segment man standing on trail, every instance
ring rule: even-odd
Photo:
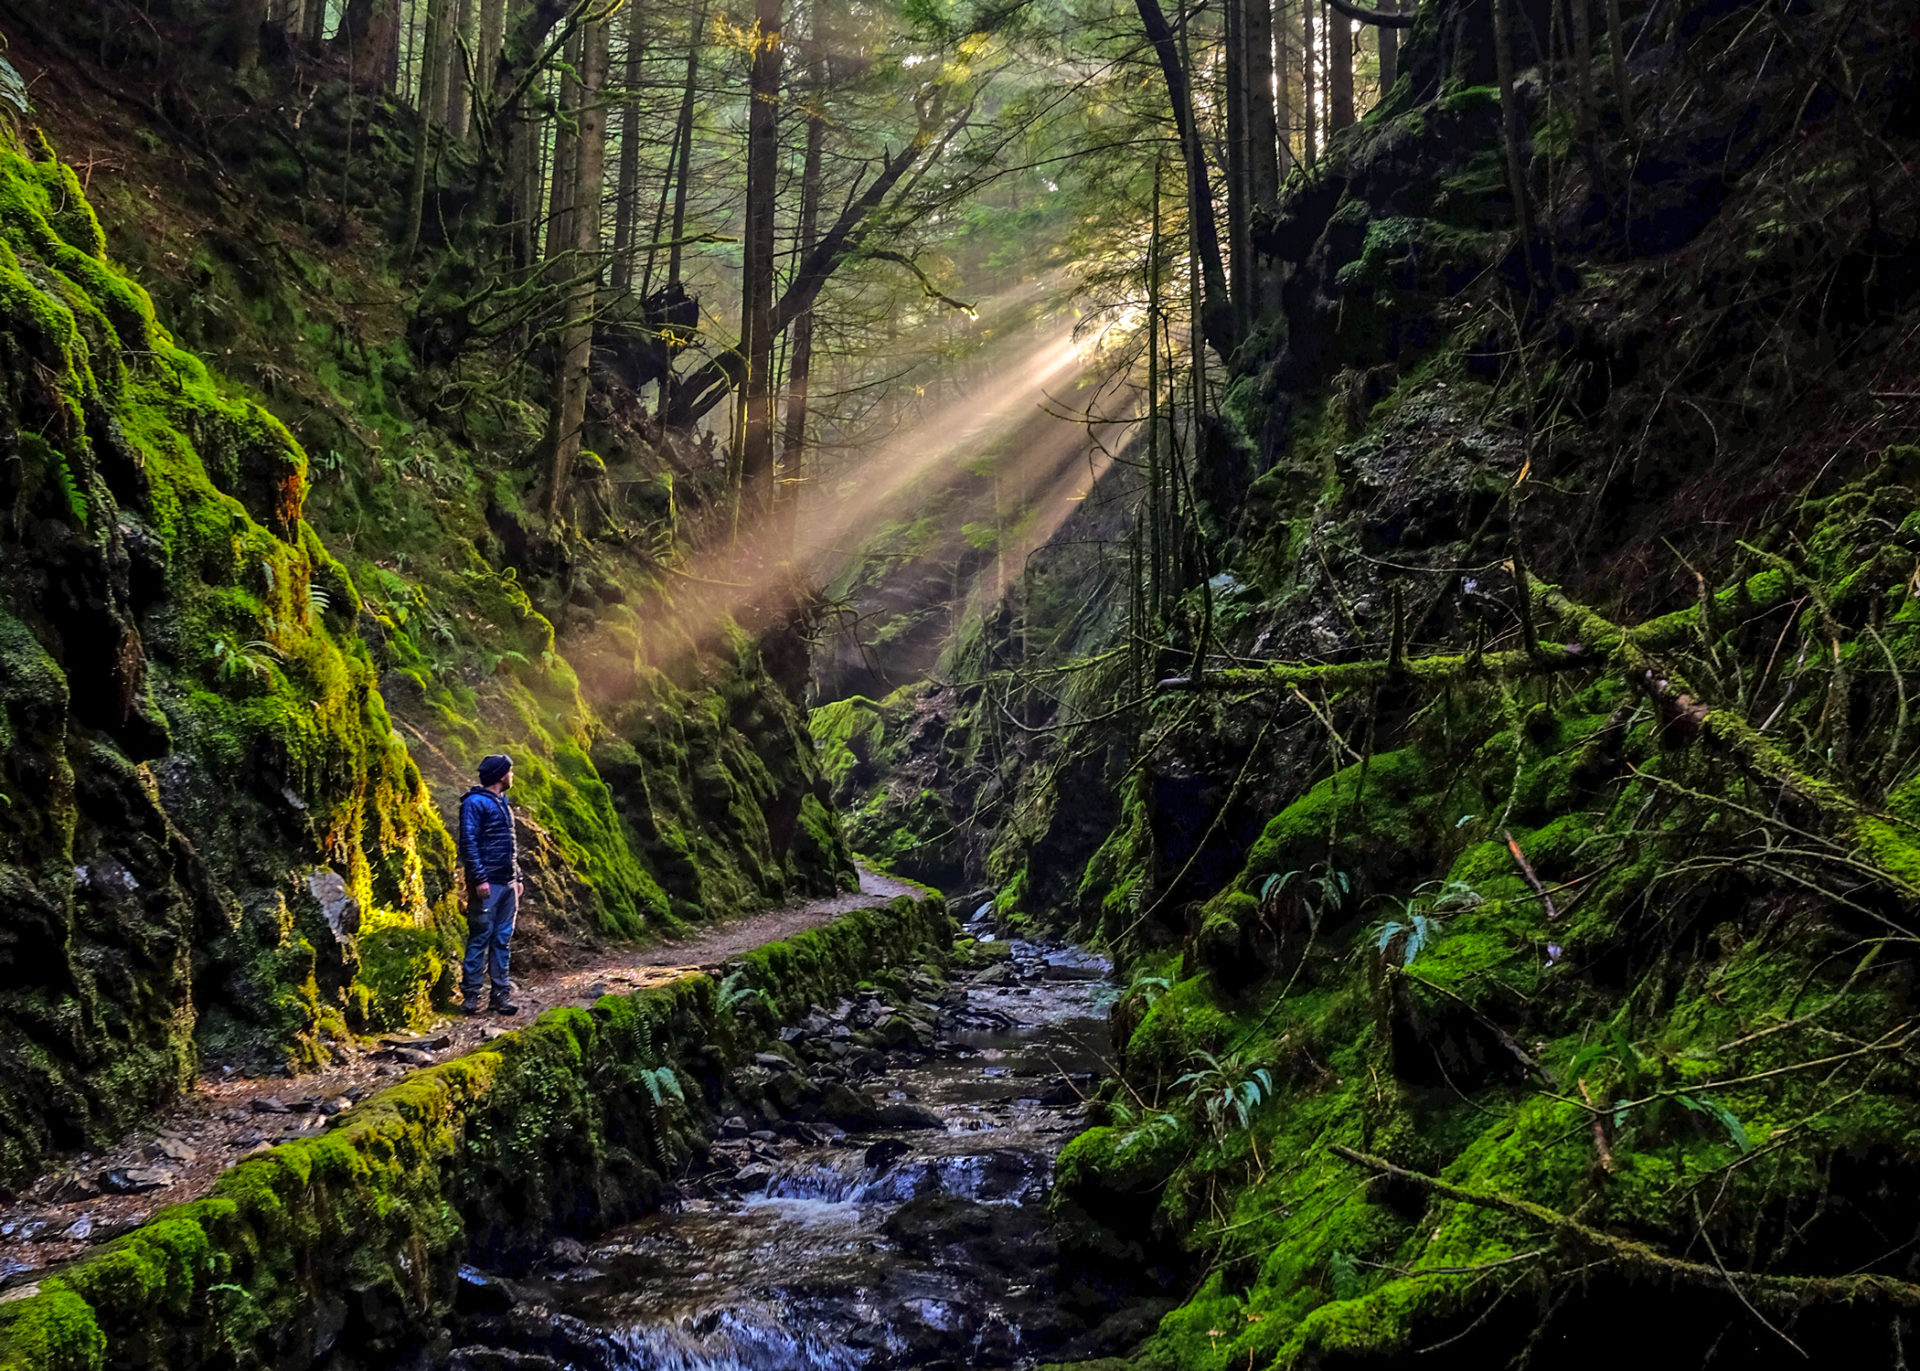
[[[508,981],[509,949],[522,885],[519,878],[513,815],[504,793],[514,784],[510,757],[494,753],[480,761],[479,783],[462,797],[458,828],[459,857],[467,880],[469,933],[464,963],[462,1013],[478,1014],[482,976],[487,973],[491,986],[491,1012],[503,1015],[516,1015]]]

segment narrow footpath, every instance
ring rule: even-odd
[[[201,1197],[226,1167],[248,1155],[292,1138],[314,1136],[340,1115],[411,1073],[460,1056],[558,1006],[586,1006],[609,992],[625,994],[711,969],[744,952],[896,896],[919,893],[918,888],[861,867],[859,891],[741,916],[700,929],[689,937],[640,948],[618,947],[514,981],[519,1016],[446,1017],[421,1032],[388,1034],[334,1047],[335,1065],[312,1074],[251,1076],[229,1070],[206,1072],[180,1100],[105,1154],[81,1153],[0,1206],[0,1289],[142,1225],[160,1208]]]

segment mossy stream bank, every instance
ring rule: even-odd
[[[836,1000],[869,982],[905,1000],[912,973],[937,974],[952,944],[952,926],[938,897],[927,896],[860,911],[736,959],[723,980],[700,974],[629,996],[607,996],[588,1009],[560,1009],[470,1055],[417,1074],[362,1106],[321,1137],[288,1143],[232,1168],[209,1197],[164,1212],[146,1226],[0,1302],[0,1368],[14,1371],[88,1371],[112,1367],[389,1367],[430,1363],[443,1332],[463,1261],[512,1265],[546,1250],[555,1235],[592,1235],[643,1212],[673,1192],[673,1177],[707,1146],[721,1119],[764,1104],[738,1072],[811,1004]]]

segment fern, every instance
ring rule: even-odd
[[[1389,920],[1381,925],[1376,938],[1376,950],[1393,959],[1397,953],[1397,964],[1404,967],[1411,964],[1426,947],[1437,940],[1444,927],[1443,922],[1429,913],[1411,913],[1405,919]]]
[[[53,476],[61,491],[67,508],[75,523],[84,529],[88,524],[89,507],[87,499],[66,457],[57,451],[51,453]]]
[[[10,62],[0,57],[0,100],[10,105],[19,114],[30,114],[32,109],[26,84],[19,72]]]
[[[750,1006],[756,1006],[769,1013],[774,1012],[776,1008],[771,998],[764,989],[747,984],[745,970],[737,970],[727,977],[720,987],[719,1000],[721,1008],[728,1013],[737,1014],[743,1012]]]
[[[1249,1127],[1254,1113],[1273,1092],[1273,1078],[1266,1067],[1249,1067],[1235,1054],[1220,1059],[1203,1051],[1196,1054],[1205,1065],[1183,1075],[1174,1082],[1174,1089],[1186,1089],[1189,1104],[1204,1117],[1215,1136],[1222,1136],[1233,1128],[1244,1130]]]
[[[323,618],[332,606],[332,597],[322,586],[310,583],[308,589],[308,599],[310,612],[313,618]]]
[[[668,1099],[685,1104],[685,1094],[677,1075],[670,1065],[641,1070],[640,1081],[646,1088],[656,1108],[664,1108]]]
[[[1687,1110],[1713,1119],[1724,1127],[1737,1150],[1743,1154],[1752,1150],[1752,1144],[1750,1137],[1739,1120],[1725,1104],[1711,1097],[1694,1094],[1677,1094],[1673,1098]]]

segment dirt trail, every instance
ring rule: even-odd
[[[209,1072],[182,1099],[107,1153],[81,1154],[0,1207],[0,1286],[17,1282],[145,1222],[158,1208],[200,1197],[227,1166],[258,1149],[319,1132],[329,1119],[417,1070],[460,1056],[556,1006],[590,1004],[606,992],[627,993],[694,973],[747,951],[918,888],[861,868],[859,892],[777,908],[702,928],[687,938],[644,948],[612,948],[595,952],[580,961],[514,978],[518,1016],[445,1017],[423,1032],[378,1036],[356,1050],[337,1046],[335,1066],[298,1077]],[[113,1175],[130,1193],[115,1193]]]

